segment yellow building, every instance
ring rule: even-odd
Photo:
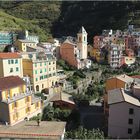
[[[29,52],[27,53],[22,53],[23,61],[23,75],[26,76],[28,75],[31,79],[31,83],[33,84],[33,89],[36,93],[37,91],[41,92],[43,90],[41,89],[49,88],[57,84],[56,66],[56,60],[51,54],[47,54],[47,55],[43,52],[38,53],[34,52]]]
[[[0,53],[0,77],[10,76],[12,75],[16,76],[23,77],[23,72],[22,63],[22,59],[21,55],[20,55],[17,53]]]
[[[100,49],[96,48],[93,48],[93,54],[94,60],[95,58],[97,62],[101,62],[103,59],[102,55],[101,57],[101,53]]]
[[[17,40],[15,44],[19,50],[19,51],[26,52],[27,51],[27,47],[34,48],[36,48],[37,43],[35,41],[27,40]]]
[[[0,93],[1,91],[0,98],[0,121],[4,122],[6,124],[13,125],[19,122],[24,120],[25,118],[29,118],[40,113],[41,113],[41,99],[37,97],[33,96],[32,92],[27,90],[26,87],[25,83],[20,77],[16,76],[7,76],[9,77],[4,77],[0,78]]]

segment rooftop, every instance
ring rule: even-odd
[[[125,102],[138,106],[140,106],[140,104],[139,100],[135,97],[134,98],[133,94],[127,91],[122,88],[118,89],[116,89],[108,91],[108,104],[112,104],[116,103]]]
[[[20,42],[29,43],[37,43],[35,41],[31,40],[23,39],[19,39]]]
[[[87,35],[87,33],[84,27],[82,26],[78,33],[86,33]]]
[[[64,122],[47,121],[43,121],[39,123],[41,124],[38,126],[36,121],[24,121],[22,122],[17,124],[11,127],[12,126],[8,126],[2,125],[0,127],[0,137],[3,138],[21,138],[32,139],[30,138],[35,139],[50,139],[48,140],[52,139],[57,140],[55,139],[60,139],[60,137],[63,133],[65,128],[66,123]]]
[[[120,75],[116,77],[118,79],[127,83],[129,82],[133,82],[134,79],[132,77],[128,76],[125,74],[121,75]]]
[[[9,52],[7,53],[0,53],[0,59],[8,59],[17,58],[21,58],[20,54],[16,53],[13,53]]]
[[[71,104],[75,104],[73,100],[72,95],[67,94],[63,92],[59,93],[56,93],[50,100],[51,102],[58,101],[64,101]]]
[[[131,77],[125,74],[120,75],[114,76],[108,79],[116,78],[122,81],[127,83],[132,82],[133,82],[134,78]]]
[[[22,85],[26,84],[25,83],[19,76],[9,76],[5,77],[1,77],[0,80],[0,90],[4,90],[16,87]]]

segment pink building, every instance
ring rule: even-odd
[[[136,87],[134,91],[132,92],[127,91],[122,88],[120,89],[116,89],[109,91],[108,96],[109,112],[108,129],[108,136],[112,138],[131,138],[132,136],[136,136],[136,134],[138,134],[140,130],[140,104],[139,100],[140,94],[140,87]]]

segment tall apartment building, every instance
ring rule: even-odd
[[[111,45],[110,48],[108,59],[108,61],[111,67],[114,68],[119,68],[121,65],[122,54],[122,50],[120,46],[116,45]]]
[[[23,77],[23,72],[22,63],[22,59],[21,55],[20,55],[17,53],[0,53],[0,77],[10,76],[14,75],[16,76]]]
[[[7,76],[9,77],[4,77],[0,78],[0,116],[0,121],[5,123],[6,124],[13,125],[19,122],[24,120],[25,118],[29,118],[40,113],[41,113],[41,99],[37,97],[34,96],[30,90],[29,92],[26,88],[25,82],[19,77],[17,76]]]
[[[33,84],[33,86],[32,88],[35,92],[42,91],[42,89],[51,87],[56,85],[57,83],[56,66],[56,60],[54,56],[50,54],[46,54],[43,52],[38,52],[40,53],[34,52],[26,52],[21,54],[23,58],[23,75],[25,76],[29,76],[31,79],[31,84]]]

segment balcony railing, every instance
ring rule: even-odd
[[[28,92],[26,93],[21,93],[16,96],[14,96],[11,98],[7,98],[7,100],[2,100],[2,102],[8,103],[8,104],[21,99],[26,97],[27,96],[31,95],[32,93],[33,92]]]

